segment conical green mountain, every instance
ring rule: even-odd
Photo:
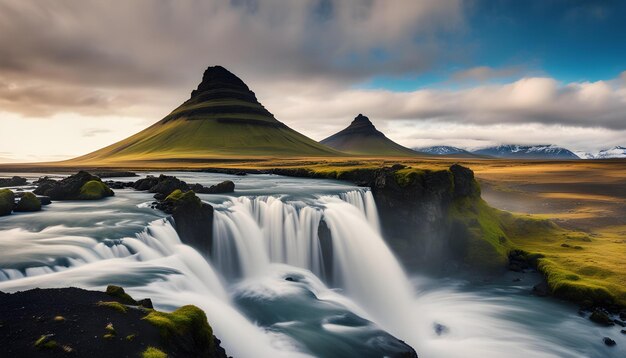
[[[278,157],[309,156],[331,156],[341,154],[293,130],[279,121],[263,106],[259,103],[255,95],[242,80],[221,66],[212,66],[205,71],[201,82],[189,99],[160,121],[146,129],[128,138],[92,153],[69,161],[73,164],[107,164],[157,161],[197,161],[219,158],[241,158],[265,156]]]
[[[378,131],[366,116],[359,114],[348,127],[337,133],[319,142],[337,150],[347,153],[357,155],[380,156],[411,156],[421,154],[398,144],[386,137],[382,132]]]

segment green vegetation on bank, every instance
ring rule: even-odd
[[[167,358],[167,354],[160,350],[154,347],[150,346],[143,352],[142,353],[142,358]]]
[[[518,215],[492,208],[482,199],[462,199],[454,202],[450,209],[450,219],[462,221],[468,230],[466,264],[481,269],[492,269],[504,266],[507,262],[509,253],[513,250],[520,250],[530,263],[543,273],[553,296],[586,305],[613,305],[626,306],[626,273],[623,269],[626,258],[615,253],[624,251],[624,245],[609,235],[604,238],[600,236],[592,237],[585,233],[563,229],[549,220],[528,215]]]

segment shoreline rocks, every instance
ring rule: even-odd
[[[115,195],[114,193],[106,184],[102,182],[100,178],[84,171],[79,171],[78,173],[65,178],[59,181],[54,180],[47,177],[41,178],[34,183],[38,186],[33,192],[35,194],[49,197],[52,200],[96,200]]]
[[[121,287],[109,286],[106,292],[84,290],[77,288],[35,289],[9,294],[0,292],[0,316],[2,320],[0,327],[0,345],[4,354],[8,357],[64,356],[101,357],[143,356],[149,346],[171,357],[185,357],[198,356],[214,358],[226,358],[227,356],[219,341],[214,335],[203,311],[194,306],[184,306],[170,313],[156,311],[141,302],[149,302],[144,300],[137,301],[127,295]],[[170,332],[164,329],[163,323],[174,330]]]
[[[22,186],[27,184],[27,179],[22,177],[16,176],[11,177],[13,178],[0,178],[0,188],[5,187],[9,187]]]

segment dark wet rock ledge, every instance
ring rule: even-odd
[[[219,341],[214,335],[204,312],[195,306],[184,306],[169,314],[153,310],[150,300],[136,301],[117,286],[109,286],[106,292],[90,291],[77,288],[35,289],[9,294],[0,292],[0,345],[3,357],[142,357],[210,357],[223,358],[227,356]]]

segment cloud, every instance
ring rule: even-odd
[[[299,94],[293,88],[287,96],[280,96],[276,93],[263,93],[263,100],[267,107],[274,111],[277,117],[320,139],[343,127],[358,113],[367,114],[371,119],[383,121],[405,120],[487,125],[501,124],[508,125],[531,123],[589,128],[597,127],[620,130],[626,129],[626,86],[619,80],[588,82],[577,82],[562,84],[555,79],[542,77],[530,77],[504,84],[475,86],[470,88],[454,90],[433,90],[427,89],[410,92],[395,92],[383,90],[369,90],[353,89],[334,91],[319,88],[315,91],[308,90],[305,94]]]
[[[498,69],[486,66],[479,66],[459,71],[452,74],[451,79],[455,81],[476,81],[481,82],[489,80],[510,77],[521,73],[521,69],[516,67],[511,67]]]
[[[282,1],[228,1],[224,0],[179,2],[138,0],[111,5],[109,1],[84,1],[42,2],[17,0],[0,3],[0,46],[3,50],[0,65],[1,72],[27,73],[34,77],[99,86],[127,87],[188,85],[209,64],[225,64],[243,74],[253,74],[258,78],[279,76],[290,77],[311,74],[328,77],[357,78],[377,72],[420,71],[445,52],[438,53],[434,40],[438,33],[452,30],[462,24],[462,7],[459,0],[448,0],[433,2],[407,2],[399,0],[342,1],[308,0],[286,3]]]

